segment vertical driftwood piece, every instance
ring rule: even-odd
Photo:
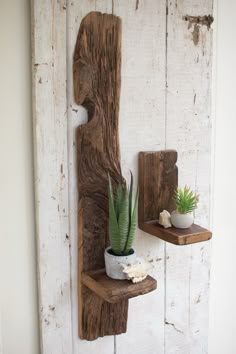
[[[84,124],[87,120],[87,113],[83,107],[77,105],[74,99],[73,66],[73,59],[76,41],[81,21],[89,12],[96,10],[96,0],[90,0],[88,1],[71,1],[67,2],[67,79],[68,115],[68,158],[69,178],[68,183],[69,197],[69,232],[70,254],[70,265],[71,287],[72,325],[73,349],[74,353],[79,354],[89,353],[90,354],[101,354],[112,353],[114,350],[114,336],[107,336],[94,341],[81,340],[78,335],[79,330],[78,315],[78,240],[78,199],[77,176],[77,157],[76,130],[79,125]],[[103,10],[99,7],[99,11]]]
[[[118,17],[97,12],[91,12],[82,20],[76,44],[74,55],[74,93],[76,103],[85,107],[88,112],[88,123],[79,127],[77,135],[78,170],[79,210],[79,326],[80,338],[93,340],[100,336],[122,333],[126,331],[128,304],[127,299],[117,304],[108,304],[82,284],[81,272],[99,269],[104,267],[104,250],[108,243],[108,201],[107,196],[108,172],[112,178],[114,187],[122,181],[120,165],[120,157],[118,135],[118,125],[121,72],[121,21]]]
[[[174,210],[173,194],[178,184],[178,170],[176,165],[177,157],[177,152],[173,150],[165,150],[167,151],[151,152],[139,152],[139,186],[140,190],[139,199],[139,223],[141,224],[148,221],[156,220],[159,218],[159,214],[164,208],[170,212]]]

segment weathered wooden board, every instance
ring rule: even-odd
[[[178,152],[179,186],[189,184],[200,196],[200,202],[196,214],[196,222],[204,226],[208,226],[210,201],[209,196],[210,191],[211,131],[210,104],[212,37],[212,30],[206,25],[198,22],[198,16],[212,15],[212,1],[195,0],[173,1],[167,0],[167,7],[168,12],[167,21],[167,58],[166,149],[175,148]],[[194,354],[207,353],[208,313],[209,259],[209,242],[180,248],[166,243],[166,316],[165,343],[166,353],[185,354]],[[188,16],[193,16],[190,21]]]
[[[178,170],[176,165],[177,159],[177,152],[173,150],[162,150],[164,151],[152,152],[140,152],[139,155],[139,213],[139,226],[145,222],[159,219],[159,215],[164,209],[169,211],[171,213],[175,208],[175,204],[173,199],[174,193],[178,185]]]
[[[76,130],[79,125],[86,123],[88,119],[86,110],[82,106],[78,106],[75,102],[74,97],[73,70],[73,58],[75,46],[80,24],[83,18],[91,11],[97,10],[106,12],[106,9],[109,13],[109,7],[104,5],[109,1],[102,1],[88,0],[90,1],[76,2],[68,2],[68,46],[67,50],[68,54],[68,137],[69,135],[68,144],[69,174],[69,199],[70,221],[71,265],[72,306],[73,346],[75,353],[82,353],[99,354],[110,353],[114,351],[114,336],[108,336],[92,342],[81,340],[78,335],[79,331],[78,326],[78,248],[78,203],[77,180],[77,158],[76,135]],[[110,11],[112,9],[110,1]]]
[[[121,281],[112,279],[107,276],[105,269],[100,269],[100,270],[88,272],[82,274],[82,281],[84,285],[91,290],[96,294],[107,302],[112,304],[119,303],[123,300],[128,299],[142,295],[146,294],[156,289],[157,285],[157,280],[148,275],[142,282],[133,283],[129,280],[125,280]],[[118,317],[125,319],[125,316],[120,312]],[[114,316],[117,315],[113,312]],[[126,309],[126,307],[123,308]]]
[[[97,12],[90,12],[81,22],[74,53],[74,95],[76,103],[85,107],[88,112],[88,123],[79,127],[77,134],[77,154],[78,158],[77,173],[79,196],[79,302],[80,309],[79,322],[79,331],[81,339],[93,340],[106,335],[117,334],[126,332],[128,301],[123,299],[117,304],[108,304],[84,285],[82,281],[82,272],[95,271],[104,267],[104,250],[109,245],[108,228],[108,172],[113,182],[113,187],[124,182],[121,174],[118,132],[121,68],[121,21],[119,17]]]
[[[174,227],[166,228],[159,224],[158,220],[152,221],[141,223],[139,227],[144,231],[154,236],[158,237],[167,242],[177,245],[182,245],[182,246],[200,242],[207,241],[212,238],[212,233],[208,230],[196,224],[193,225],[187,229],[178,229]]]
[[[32,5],[33,50],[33,105],[34,127],[35,177],[35,192],[38,256],[39,302],[41,349],[42,354],[72,354],[71,298],[70,279],[70,264],[68,230],[69,226],[68,213],[68,170],[67,147],[67,108],[66,87],[67,73],[66,50],[66,1],[47,2],[43,1],[34,1]]]

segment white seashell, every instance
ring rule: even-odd
[[[171,221],[171,217],[169,212],[165,210],[164,210],[160,213],[159,218],[159,224],[163,226],[165,227],[163,228],[168,228],[172,226]]]
[[[143,280],[147,277],[148,274],[147,271],[150,266],[146,262],[141,259],[137,259],[136,262],[130,265],[123,265],[123,272],[126,274],[127,278],[127,279],[132,280],[133,283],[135,283],[139,282]]]

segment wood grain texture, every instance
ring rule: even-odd
[[[173,150],[162,150],[164,151],[152,152],[140,152],[139,157],[139,225],[147,221],[157,220],[159,219],[159,215],[164,209],[172,212],[175,208],[175,204],[173,198],[174,192],[178,185],[178,170],[176,165],[177,159],[177,152]]]
[[[101,270],[84,273],[82,275],[82,280],[84,285],[85,285],[99,296],[109,303],[118,303],[124,300],[148,293],[156,289],[157,285],[157,281],[149,275],[145,280],[137,283],[133,283],[129,280],[115,280],[108,277],[104,269]]]
[[[194,224],[187,229],[180,229],[173,227],[166,229],[158,223],[158,220],[154,221],[145,222],[140,224],[140,228],[147,233],[160,238],[165,241],[177,245],[189,245],[189,244],[201,242],[209,240],[212,236],[212,233],[208,230],[198,225]]]
[[[88,338],[85,339],[92,340],[98,338],[96,337],[111,336],[115,334],[119,335],[126,332],[127,325],[128,309],[128,302],[127,300],[116,303],[109,303],[99,296],[97,296],[92,290],[91,294],[84,299],[84,319],[86,319],[83,323],[84,332],[93,334]]]
[[[118,134],[119,106],[121,79],[121,20],[116,16],[92,12],[84,18],[81,24],[76,44],[74,56],[74,95],[76,103],[85,107],[88,112],[88,124],[80,126],[78,130],[78,183],[80,198],[84,197],[93,198],[94,193],[97,193],[97,203],[106,213],[108,208],[107,199],[107,180],[108,172],[116,184],[121,181],[120,156]]]
[[[118,17],[97,12],[92,12],[82,20],[76,43],[74,55],[74,89],[75,101],[86,108],[88,112],[88,123],[79,127],[77,132],[78,176],[79,204],[79,302],[80,310],[79,317],[80,337],[89,340],[93,340],[100,336],[115,334],[111,331],[119,326],[119,333],[125,332],[127,318],[120,318],[120,307],[128,309],[128,301],[115,305],[103,304],[100,298],[95,301],[96,296],[88,288],[83,286],[81,273],[99,269],[104,267],[104,250],[109,245],[108,234],[108,172],[116,187],[119,182],[124,183],[121,173],[118,134],[118,129],[121,65],[121,22]],[[87,308],[88,304],[91,304],[90,297],[98,304],[103,314],[95,309]],[[94,325],[88,325],[96,322],[96,329]],[[123,309],[122,314],[128,314]],[[97,321],[93,319],[96,313]]]
[[[79,311],[78,296],[78,209],[78,199],[77,176],[77,155],[76,132],[78,126],[88,121],[88,115],[84,107],[76,104],[74,97],[73,68],[73,61],[75,46],[81,21],[90,12],[95,10],[99,1],[99,11],[109,10],[108,6],[104,7],[105,1],[88,0],[80,2],[74,1],[67,3],[67,27],[68,33],[67,56],[67,72],[68,82],[67,86],[68,98],[68,154],[69,176],[69,236],[71,263],[71,285],[72,311],[72,327],[73,347],[74,353],[79,354],[87,353],[92,354],[97,354],[112,353],[114,350],[114,336],[106,336],[95,341],[91,341],[81,340],[78,335],[79,331],[78,316]]]

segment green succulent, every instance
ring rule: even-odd
[[[183,190],[181,188],[177,188],[174,195],[175,205],[176,203],[176,209],[180,214],[184,214],[192,212],[197,208],[198,198],[198,196],[187,186],[185,186]]]
[[[138,195],[138,190],[137,190],[134,203],[132,207],[133,186],[133,176],[131,172],[131,179],[130,186],[129,190],[121,184],[118,185],[116,196],[116,202],[115,200],[110,176],[108,176],[109,180],[108,196],[109,198],[109,235],[112,252],[116,255],[121,256],[127,255],[132,253],[132,246],[134,239],[137,222]]]

